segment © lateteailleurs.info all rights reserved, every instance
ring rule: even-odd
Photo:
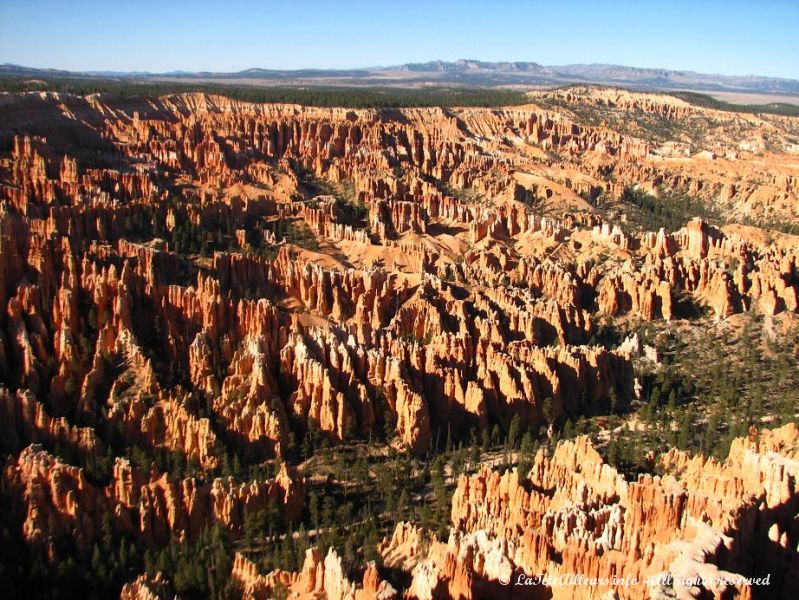
[[[643,578],[632,576],[591,577],[583,574],[529,575],[521,573],[500,577],[499,582],[503,585],[536,586],[556,587],[563,586],[582,586],[591,587],[602,586],[623,587],[627,588],[640,585],[689,588],[696,587],[703,587],[713,589],[732,585],[765,586],[770,585],[770,574],[759,577],[747,577],[729,573],[712,577],[704,577],[697,575],[686,577],[679,577],[669,573],[662,573]]]

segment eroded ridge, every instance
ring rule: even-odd
[[[687,423],[733,433],[797,417],[760,398],[740,420],[703,412],[698,389],[669,393],[662,349],[666,336],[737,331],[747,318],[762,321],[764,354],[794,360],[772,346],[791,336],[799,310],[799,237],[790,235],[799,211],[798,118],[717,112],[666,96],[589,88],[530,93],[530,103],[519,107],[356,110],[248,103],[202,94],[123,98],[46,93],[4,94],[0,101],[0,434],[5,457],[3,496],[9,506],[8,532],[35,560],[102,562],[106,547],[125,547],[106,589],[132,599],[178,592],[176,547],[225,547],[224,582],[249,597],[285,593],[311,597],[489,597],[512,593],[500,578],[565,573],[646,577],[667,572],[681,578],[760,574],[773,564],[773,588],[788,597],[796,588],[795,428],[789,426],[734,441],[725,461],[672,450],[639,462],[637,480],[607,460],[616,432],[673,440],[683,424],[676,416],[683,405],[699,406]],[[310,496],[332,490],[363,515],[346,514],[340,533],[367,526],[391,535],[348,550],[329,541]],[[399,510],[387,500],[404,486],[374,496],[384,466],[400,455],[420,483]],[[303,539],[309,549],[284,569],[257,563],[288,540]],[[326,460],[355,448],[367,455],[365,472],[330,474]],[[586,589],[523,590],[558,597],[627,596],[617,585]],[[449,542],[438,541],[442,531],[401,517],[448,514],[452,495]],[[574,436],[574,422],[595,416],[593,438]],[[457,446],[474,448],[475,460],[455,460]],[[502,438],[509,472],[495,469]],[[704,589],[719,599],[732,591],[721,583]],[[523,434],[544,448],[516,447]],[[440,476],[424,465],[441,456]],[[763,592],[735,583],[743,597]],[[658,597],[651,586],[629,597]]]

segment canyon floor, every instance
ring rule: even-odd
[[[799,581],[799,117],[719,111],[666,95],[593,87],[532,91],[522,106],[366,109],[251,103],[200,93],[151,96],[38,92],[0,94],[0,508],[0,586],[12,598],[474,598],[797,598]]]

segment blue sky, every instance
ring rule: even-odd
[[[550,65],[595,62],[740,75],[751,74],[799,78],[799,0],[655,2],[650,0],[626,1],[543,2],[402,0],[397,2],[321,1],[248,2],[243,0],[178,2],[71,0],[0,0],[0,62],[75,70],[200,70],[233,71],[253,67],[276,68],[344,68],[463,58],[532,61]]]

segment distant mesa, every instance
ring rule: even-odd
[[[454,61],[435,60],[427,62],[349,69],[327,69],[313,68],[289,70],[283,69],[252,68],[234,72],[185,71],[181,70],[159,73],[146,72],[86,71],[73,71],[33,68],[10,64],[0,65],[0,76],[55,77],[115,77],[151,80],[194,79],[225,81],[236,79],[261,80],[266,84],[272,81],[314,83],[321,85],[401,85],[434,83],[482,86],[526,85],[537,86],[556,86],[579,83],[621,86],[639,89],[682,90],[793,95],[799,95],[799,80],[752,75],[736,76],[654,68],[642,68],[609,64],[575,64],[556,66],[545,66],[535,62],[513,61],[490,62],[467,59]]]

